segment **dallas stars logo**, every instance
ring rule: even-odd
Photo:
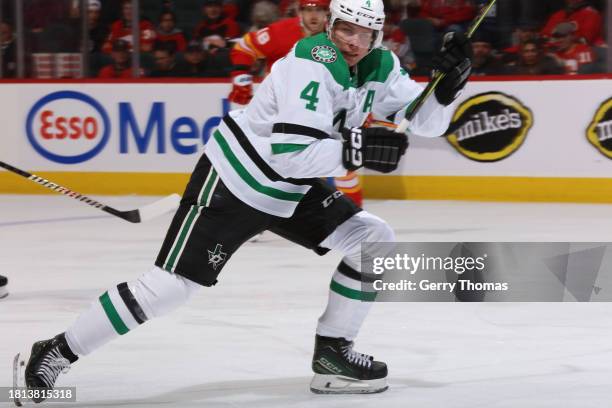
[[[224,262],[227,256],[227,253],[221,251],[222,247],[222,245],[221,244],[217,244],[214,250],[215,251],[207,250],[209,259],[208,258],[208,263],[212,265],[214,270]]]
[[[315,46],[311,51],[311,55],[314,60],[319,62],[328,63],[332,63],[336,61],[337,57],[336,51],[332,47],[325,45]]]
[[[366,0],[366,6],[369,8],[373,7],[371,5],[371,0]]]

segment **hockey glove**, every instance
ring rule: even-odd
[[[241,105],[245,105],[249,103],[253,96],[253,91],[252,86],[253,80],[252,75],[248,74],[242,74],[236,75],[233,79],[233,87],[231,92],[228,97],[229,101]]]
[[[447,106],[453,102],[457,97],[466,84],[471,73],[472,65],[471,60],[473,56],[472,45],[470,41],[464,34],[457,32],[450,32],[445,35],[442,49],[432,58],[433,74],[437,71],[447,74],[439,83],[435,91],[436,98],[440,104]]]
[[[343,129],[342,134],[344,140],[343,151],[343,165],[348,170],[353,171],[361,167],[363,167],[384,173],[388,173],[397,169],[399,161],[405,153],[408,146],[408,138],[403,134],[397,133],[392,130],[378,127],[374,128],[360,128],[356,127],[349,129]]]

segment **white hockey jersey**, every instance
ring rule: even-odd
[[[342,144],[339,131],[342,127],[361,126],[371,111],[375,118],[382,119],[396,115],[398,123],[404,116],[403,111],[423,90],[401,67],[396,56],[387,49],[374,49],[351,71],[336,46],[323,33],[299,41],[288,55],[274,64],[271,72],[257,90],[253,99],[245,110],[232,111],[223,120],[206,145],[206,154],[229,190],[242,201],[256,209],[279,217],[290,217],[300,201],[310,188],[309,179],[317,177],[345,176],[347,172],[342,163]],[[452,112],[441,105],[432,97],[427,101],[409,126],[409,132],[418,136],[437,137],[444,133],[448,127]]]

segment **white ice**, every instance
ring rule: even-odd
[[[612,305],[604,303],[479,303],[376,303],[356,343],[356,350],[375,355],[390,365],[390,389],[382,394],[363,396],[321,396],[308,392],[315,323],[326,302],[329,279],[340,257],[336,253],[321,257],[267,233],[259,243],[245,245],[224,269],[216,288],[203,288],[192,302],[164,318],[152,321],[78,361],[67,375],[60,376],[59,386],[77,386],[78,403],[52,404],[56,407],[245,407],[254,408],[297,407],[542,408],[609,408],[612,403]],[[132,280],[152,265],[171,215],[137,226],[110,217],[68,198],[51,196],[0,196],[0,274],[9,276],[11,295],[0,303],[0,386],[10,386],[12,355],[28,348],[36,340],[48,338],[62,331],[98,296],[117,283]],[[612,205],[518,204],[447,202],[379,201],[367,203],[365,208],[391,222],[400,240],[443,241],[612,241]],[[153,197],[99,197],[117,208],[127,209],[152,201]]]

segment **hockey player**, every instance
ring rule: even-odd
[[[300,39],[323,32],[328,18],[329,0],[299,0],[299,17],[280,20],[260,30],[245,34],[236,44],[232,50],[230,56],[234,69],[232,73],[233,83],[232,91],[228,97],[230,102],[240,105],[247,105],[253,96],[253,78],[250,72],[251,68],[258,59],[266,59],[266,71],[269,72],[274,62],[285,56]]]
[[[9,293],[8,292],[8,287],[7,289],[8,283],[8,279],[4,276],[0,275],[0,299],[7,297]]]
[[[387,365],[353,349],[353,342],[371,306],[371,292],[362,292],[360,243],[394,241],[393,231],[383,220],[359,208],[322,181],[320,177],[341,176],[362,166],[385,173],[395,170],[408,145],[407,136],[384,128],[358,128],[367,115],[384,118],[399,111],[398,118],[423,89],[400,68],[397,58],[390,51],[380,48],[385,17],[382,0],[332,0],[328,32],[301,40],[286,57],[277,62],[246,109],[229,112],[210,139],[192,175],[153,268],[132,282],[122,283],[102,294],[65,332],[34,344],[24,373],[28,387],[52,388],[59,374],[77,360],[149,320],[162,315],[183,304],[204,286],[215,286],[219,274],[236,250],[250,237],[263,230],[270,230],[321,255],[331,250],[340,251],[345,255],[332,277],[327,307],[318,322],[312,366],[315,373],[310,388],[319,393],[372,393],[386,390]],[[448,37],[443,49],[433,61],[434,68],[447,74],[410,124],[409,131],[417,136],[438,137],[447,129],[452,111],[449,107],[465,84],[470,72],[471,46],[463,35]]]
[[[329,0],[299,0],[298,17],[278,21],[258,31],[245,34],[232,50],[231,57],[234,68],[232,73],[233,83],[232,90],[228,98],[233,104],[246,105],[251,99],[253,95],[253,78],[249,70],[258,59],[266,59],[266,71],[269,72],[273,63],[287,54],[298,40],[324,31],[328,18]],[[363,199],[361,186],[358,175],[354,172],[349,172],[346,176],[330,178],[330,183],[361,207]]]

